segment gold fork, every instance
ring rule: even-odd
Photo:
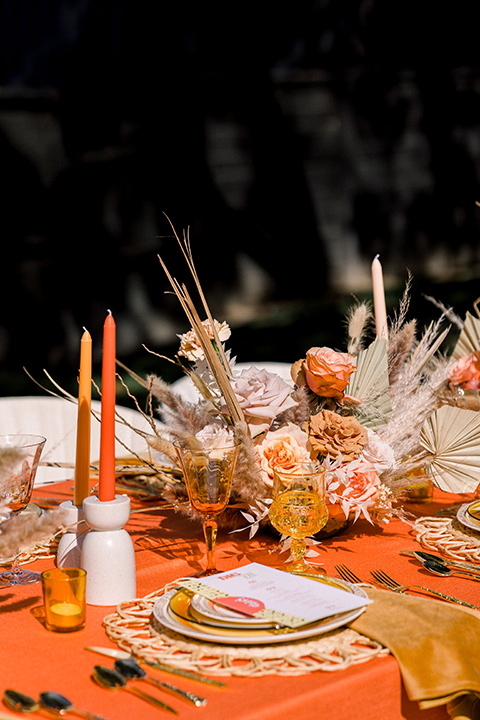
[[[381,570],[371,571],[371,574],[377,584],[381,585],[383,587],[398,593],[405,593],[412,589],[419,589],[431,594],[444,600],[473,609],[480,609],[479,606],[476,606],[452,596],[440,592],[424,586],[414,584],[407,586],[402,585]]]
[[[362,582],[348,567],[343,564],[335,565],[335,569],[341,578],[346,581],[352,583],[360,583]]]

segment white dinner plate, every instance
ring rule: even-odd
[[[457,518],[461,524],[475,531],[480,532],[480,521],[476,520],[475,518],[468,514],[468,508],[473,503],[467,503],[462,505],[461,505],[457,512]]]
[[[170,630],[188,637],[217,644],[238,645],[278,644],[284,642],[291,642],[327,633],[352,621],[364,612],[366,608],[362,607],[333,616],[297,629],[286,628],[274,629],[235,629],[215,627],[203,625],[173,612],[170,607],[170,603],[173,597],[181,592],[187,595],[187,591],[177,589],[167,593],[157,600],[153,609],[153,616],[159,623]],[[367,597],[366,593],[359,587],[342,581],[344,588],[363,598]],[[329,577],[321,580],[328,582]]]

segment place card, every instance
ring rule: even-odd
[[[324,619],[334,615],[363,607],[372,601],[330,584],[322,575],[316,580],[286,572],[256,563],[252,563],[232,570],[197,579],[193,578],[181,580],[181,585],[189,590],[245,615],[267,619],[279,624],[294,628]]]

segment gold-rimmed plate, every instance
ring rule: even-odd
[[[469,503],[467,507],[467,514],[475,520],[480,521],[480,500],[476,500],[471,503]]]
[[[207,625],[197,621],[191,611],[191,604],[193,593],[184,589],[171,591],[160,598],[154,605],[153,614],[156,620],[165,627],[173,631],[192,638],[213,643],[239,645],[274,644],[299,640],[327,633],[356,619],[366,609],[363,607],[337,614],[313,623],[295,629],[286,627],[262,629],[258,628],[236,628]],[[323,577],[317,580],[338,587],[363,598],[367,597],[364,591],[358,587],[333,578]]]
[[[275,626],[275,622],[253,616],[244,615],[229,608],[213,601],[197,593],[192,596],[189,611],[194,620],[205,625],[243,629],[251,628],[252,629],[271,628]]]
[[[457,512],[457,519],[462,525],[480,533],[480,519],[477,519],[476,514],[480,517],[480,501],[475,501],[461,505]]]

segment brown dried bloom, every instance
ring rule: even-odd
[[[310,417],[309,421],[303,427],[308,434],[310,444],[315,455],[329,456],[334,460],[340,452],[345,463],[358,457],[367,443],[368,438],[367,431],[355,418],[350,416],[344,417],[330,410],[323,410]]]

